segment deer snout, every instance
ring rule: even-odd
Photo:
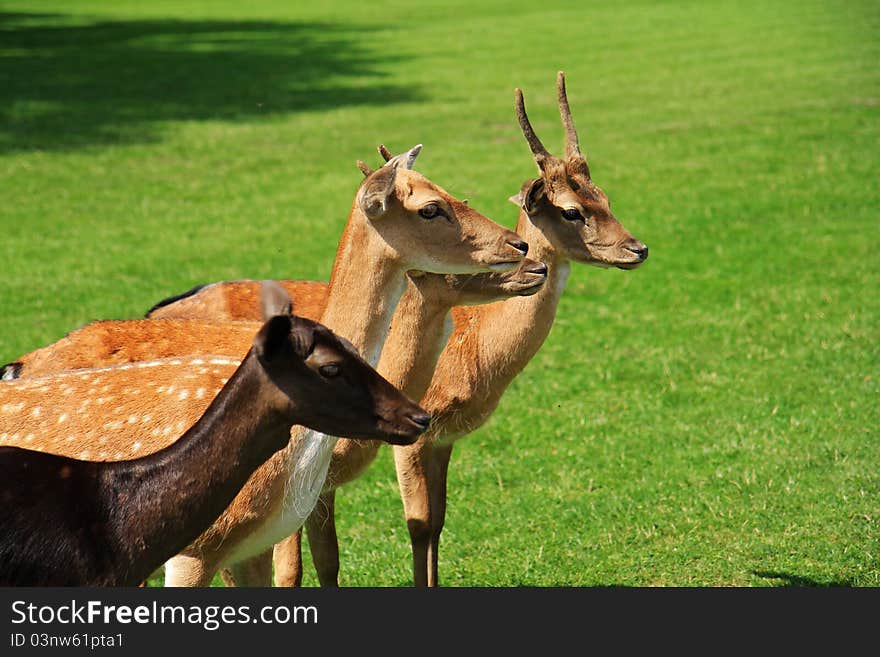
[[[537,275],[545,277],[548,275],[548,268],[546,264],[542,262],[538,262],[524,269],[528,273]]]
[[[644,262],[647,258],[649,249],[646,245],[640,242],[638,242],[633,245],[628,245],[626,248],[637,256],[638,256],[640,262]]]
[[[517,234],[512,231],[505,231],[501,239],[504,245],[499,241],[498,254],[504,253],[506,255],[500,256],[496,255],[497,260],[489,265],[491,270],[498,271],[509,271],[513,269],[523,260],[529,249],[529,245],[524,241]]]
[[[396,421],[393,423],[394,427],[387,435],[386,442],[397,445],[409,445],[415,442],[420,434],[424,432],[430,424],[431,418],[421,407],[415,406],[415,408],[404,410],[398,412]]]
[[[520,252],[523,257],[528,253],[529,245],[521,239],[509,239],[506,243],[515,249]]]
[[[423,411],[409,413],[406,417],[410,422],[418,427],[422,431],[427,429],[431,420],[431,416],[427,413]]]

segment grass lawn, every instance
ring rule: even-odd
[[[6,1],[0,13],[0,363],[48,343],[92,319],[140,317],[156,300],[204,282],[243,278],[327,278],[360,174],[354,160],[376,164],[378,142],[396,151],[424,143],[417,169],[502,224],[513,227],[517,210],[505,200],[536,170],[513,115],[513,88],[522,86],[533,124],[550,150],[561,150],[562,132],[555,106],[555,71],[566,71],[570,102],[594,179],[611,198],[617,218],[652,249],[648,264],[633,273],[575,266],[553,330],[542,350],[508,391],[492,421],[457,445],[451,466],[449,511],[440,551],[441,584],[456,586],[770,586],[787,585],[880,586],[880,185],[880,9],[871,1],[701,2],[444,2],[442,7],[397,1],[314,3]],[[372,469],[336,496],[344,586],[400,586],[410,582],[409,541],[388,448]],[[308,563],[305,584],[318,582]]]

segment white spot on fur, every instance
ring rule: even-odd
[[[66,413],[62,413],[59,417],[58,420],[58,424],[64,423],[67,420],[68,416]]]
[[[134,415],[129,415],[128,419],[127,420],[129,424],[133,424],[137,422],[138,420],[138,416]]]
[[[9,403],[3,404],[0,408],[4,413],[15,413],[19,412],[25,408],[25,402],[20,402],[18,403]]]
[[[142,446],[140,442],[135,442],[134,444],[133,442],[131,449],[132,453],[138,452],[141,448],[141,446]]]
[[[41,414],[41,407],[37,406],[31,411],[31,415],[35,418],[39,418]]]
[[[202,399],[205,395],[205,389],[200,387],[196,390],[195,394],[195,398],[198,399]]]
[[[81,460],[86,460],[90,457],[90,452],[88,450],[81,452],[77,457]]]
[[[28,442],[32,442],[34,438],[34,434],[32,433],[28,433],[24,438],[25,441]]]
[[[187,399],[189,395],[189,391],[187,390],[183,390],[178,394],[178,399],[182,401],[183,400]]]

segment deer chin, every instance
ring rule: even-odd
[[[377,423],[377,429],[383,433],[381,441],[394,445],[408,445],[413,444],[424,431],[425,427],[417,425],[406,418],[402,418],[393,420],[394,421],[379,417]]]
[[[521,260],[513,260],[509,261],[497,262],[489,265],[489,269],[496,272],[504,272],[511,271],[516,268],[519,264]]]
[[[511,294],[518,296],[531,296],[537,293],[544,285],[546,281],[546,277],[542,277],[541,279],[530,283],[525,283],[510,289]]]
[[[641,266],[644,262],[643,260],[641,261],[632,262],[626,263],[615,263],[614,266],[619,269],[626,270],[633,270]]]

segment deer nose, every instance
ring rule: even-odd
[[[548,268],[546,264],[542,262],[539,262],[534,265],[527,268],[526,271],[537,275],[546,276],[548,273]]]
[[[524,256],[528,253],[529,245],[525,242],[521,240],[508,240],[507,243],[509,245],[520,252]]]
[[[643,244],[639,244],[638,247],[627,247],[627,249],[634,253],[639,257],[640,261],[644,261],[647,259],[649,250],[647,246]]]
[[[429,414],[424,412],[414,412],[407,415],[409,420],[423,431],[427,429],[430,423],[431,418]]]

